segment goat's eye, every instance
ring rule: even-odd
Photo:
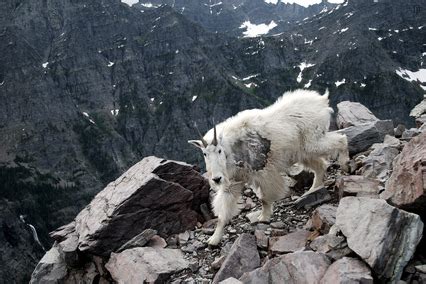
[[[222,152],[220,148],[218,152],[220,154]]]
[[[203,153],[204,156],[207,156],[206,153]]]

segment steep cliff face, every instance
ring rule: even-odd
[[[133,6],[142,11],[147,11],[158,8],[163,5],[167,5],[173,8],[176,12],[181,14],[190,20],[200,25],[207,30],[213,32],[225,33],[229,35],[238,36],[242,36],[245,29],[242,25],[246,22],[257,25],[264,24],[269,26],[272,22],[276,25],[292,25],[304,19],[329,10],[330,10],[338,5],[330,3],[326,1],[306,7],[296,4],[289,4],[279,1],[274,4],[273,1],[255,0],[227,0],[229,1],[211,0],[192,1],[184,0],[141,0]]]
[[[19,195],[9,195],[10,187],[6,183],[0,184],[1,197],[13,203],[15,222],[24,211],[40,232],[40,240],[48,247],[46,232],[62,223],[70,221],[95,193],[141,158],[151,154],[198,164],[201,158],[185,141],[196,137],[193,122],[203,131],[213,126],[213,119],[219,121],[243,109],[267,106],[287,90],[306,86],[321,91],[329,87],[333,104],[345,99],[361,101],[380,118],[393,118],[395,122],[411,123],[407,112],[422,99],[423,89],[418,82],[405,80],[403,70],[417,71],[422,68],[425,9],[419,9],[421,0],[379,2],[353,1],[322,13],[310,12],[313,18],[289,25],[281,21],[273,31],[275,36],[248,39],[231,37],[233,25],[211,20],[206,23],[199,21],[166,5],[141,11],[138,5],[131,7],[117,0],[90,1],[70,0],[9,0],[0,2],[0,146],[1,169],[7,179],[27,183],[25,203]],[[241,1],[246,12],[241,15],[259,15],[259,20],[248,17],[258,24],[266,19],[260,11],[264,5],[257,2]],[[25,175],[16,177],[9,168],[30,169]],[[229,34],[215,33],[214,23],[223,25],[220,29]],[[286,17],[277,10],[274,14]]]

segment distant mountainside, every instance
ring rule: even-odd
[[[176,2],[174,8],[164,4],[157,8],[141,9],[140,4],[130,7],[118,0],[89,1],[75,0],[40,1],[7,0],[0,3],[0,155],[0,190],[2,201],[0,211],[11,223],[2,230],[8,236],[0,247],[9,260],[0,270],[0,278],[18,282],[27,278],[19,272],[32,269],[30,264],[21,262],[21,253],[27,253],[36,260],[39,254],[29,252],[28,248],[39,246],[29,238],[17,238],[15,242],[10,236],[23,234],[25,228],[19,219],[20,214],[26,215],[27,222],[34,225],[44,246],[48,246],[47,232],[71,220],[97,191],[143,157],[153,155],[195,163],[201,159],[186,141],[195,137],[194,121],[203,132],[213,126],[212,120],[219,121],[243,109],[267,106],[287,90],[304,87],[324,92],[327,87],[330,91],[332,104],[348,99],[362,102],[380,118],[392,118],[397,123],[412,124],[407,114],[424,96],[425,29],[426,15],[422,0],[398,1],[351,1],[328,10],[312,12],[298,5],[290,5],[297,11],[292,24],[286,24],[287,15],[276,11],[267,16],[263,10],[291,7],[283,4],[275,6],[259,1],[224,1],[223,13],[231,6],[240,3],[242,12],[228,17],[230,22],[226,24],[204,15],[217,6],[205,8],[198,1]],[[277,25],[266,37],[242,38],[240,26],[243,21],[259,24],[275,20]],[[312,16],[297,23],[305,12]],[[176,7],[186,7],[184,13],[176,12]],[[152,6],[161,4],[152,0]]]
[[[224,33],[235,36],[242,36],[246,28],[241,26],[247,25],[249,23],[255,25],[272,25],[271,28],[276,25],[291,26],[297,22],[323,12],[328,11],[337,6],[324,0],[320,4],[316,4],[306,7],[296,4],[289,4],[279,1],[275,4],[266,2],[263,0],[229,0],[225,1],[215,0],[202,0],[198,1],[184,0],[140,0],[134,7],[143,11],[148,11],[159,7],[163,5],[167,5],[190,20],[200,25],[208,31],[215,32]]]

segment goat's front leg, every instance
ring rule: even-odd
[[[216,228],[213,235],[208,239],[208,244],[214,246],[218,244],[222,238],[224,231],[225,226],[238,212],[238,208],[237,203],[239,195],[235,196],[231,191],[218,190],[213,200],[213,210],[216,216],[218,216],[218,220]]]
[[[264,200],[262,200],[262,209],[261,213],[258,218],[258,221],[261,222],[269,222],[273,213],[273,202],[268,202]]]

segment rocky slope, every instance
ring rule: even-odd
[[[167,6],[141,11],[115,0],[85,2],[64,0],[44,1],[7,0],[0,3],[0,150],[0,194],[6,215],[11,214],[18,235],[26,235],[27,226],[21,226],[19,215],[26,215],[26,221],[37,229],[42,244],[48,248],[51,244],[46,233],[61,225],[70,222],[98,191],[142,158],[151,155],[201,164],[200,158],[185,141],[195,136],[193,121],[204,131],[212,126],[212,119],[219,121],[243,109],[266,106],[287,90],[299,87],[309,87],[323,92],[326,88],[330,88],[333,105],[346,99],[364,102],[379,119],[393,118],[396,123],[414,124],[407,114],[421,99],[424,91],[419,81],[410,79],[423,66],[424,9],[418,9],[422,1],[381,1],[375,5],[372,1],[353,1],[322,13],[295,24],[289,32],[284,22],[272,31],[281,35],[246,39],[212,32],[211,28]],[[1,242],[0,246],[10,263],[22,261],[14,242]],[[23,247],[38,247],[31,239],[18,238]],[[244,12],[251,16],[251,9],[258,9],[247,2]],[[31,253],[32,258],[37,259],[37,253]],[[19,271],[12,264],[11,271]]]
[[[329,167],[325,186],[300,197],[312,182],[312,176],[305,172],[293,172],[293,197],[276,202],[272,223],[256,223],[260,207],[257,197],[250,188],[245,189],[239,205],[240,213],[227,227],[223,240],[218,247],[208,247],[205,242],[214,229],[215,222],[208,208],[208,183],[194,168],[186,164],[152,157],[145,158],[100,192],[72,223],[50,234],[56,241],[37,266],[29,283],[43,283],[47,280],[61,282],[139,283],[143,282],[176,283],[398,283],[421,283],[426,280],[426,258],[423,241],[425,194],[426,124],[420,124],[413,137],[414,129],[405,131],[401,140],[389,134],[378,136],[376,141],[370,140],[367,150],[356,154],[351,162],[351,174],[343,173],[335,163]],[[364,107],[356,104],[351,108],[344,107],[349,102],[344,102],[339,109],[340,122],[351,125],[339,131],[353,132],[356,128],[359,136],[372,137],[371,131],[365,128],[366,124],[376,125],[379,120]],[[349,138],[349,145],[360,143],[357,139]],[[371,159],[376,161],[374,172],[371,171]],[[401,178],[400,172],[407,173]]]
[[[159,7],[162,5],[167,5],[190,20],[198,24],[210,32],[216,32],[236,36],[246,36],[247,29],[243,25],[248,22],[253,25],[261,25],[270,26],[270,29],[277,25],[294,25],[300,22],[304,19],[311,17],[322,12],[326,12],[338,6],[327,1],[306,7],[296,4],[290,4],[279,1],[275,4],[267,2],[263,0],[230,0],[226,1],[212,0],[193,1],[179,0],[155,0],[153,1],[143,0],[133,6],[142,11],[148,11]]]

